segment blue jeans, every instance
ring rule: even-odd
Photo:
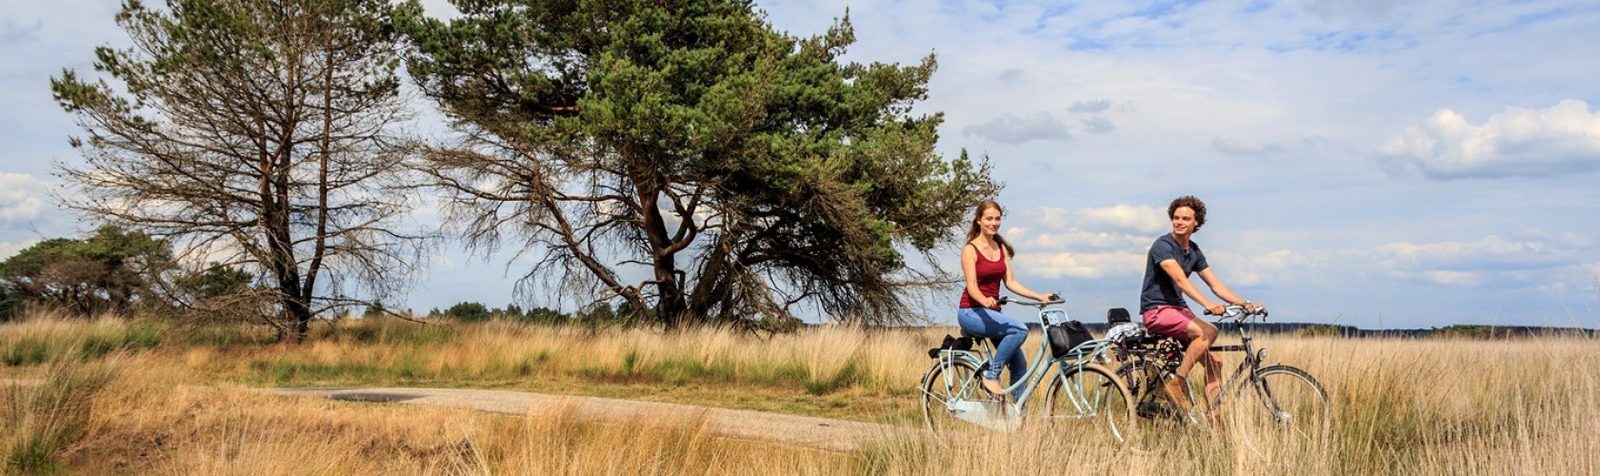
[[[996,349],[992,359],[983,373],[984,378],[999,380],[1002,363],[1010,369],[1012,384],[1017,387],[1013,392],[1013,398],[1021,398],[1022,386],[1016,384],[1021,381],[1027,371],[1027,361],[1020,348],[1028,336],[1028,329],[1022,322],[992,309],[980,308],[959,308],[957,318],[960,327],[970,333],[987,337],[994,343]]]

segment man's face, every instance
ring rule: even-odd
[[[1179,207],[1173,213],[1171,217],[1173,232],[1174,236],[1185,236],[1191,234],[1195,229],[1195,215],[1194,210],[1188,207]]]

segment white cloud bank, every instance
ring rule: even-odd
[[[1473,241],[1442,241],[1421,243],[1393,242],[1378,246],[1368,257],[1373,266],[1393,279],[1454,287],[1511,286],[1536,282],[1541,274],[1566,274],[1583,263],[1583,256],[1593,243],[1588,237],[1572,234],[1548,236],[1536,233],[1525,237],[1507,237],[1488,235]]]
[[[1027,264],[1016,269],[1021,275],[1053,279],[1060,278],[1095,278],[1135,276],[1143,272],[1145,254],[1149,243],[1169,226],[1163,208],[1122,204],[1112,206],[1069,209],[1050,207],[1020,209],[1008,223],[1004,235],[1017,246],[1020,259],[1025,259]]]
[[[1521,176],[1536,177],[1555,176],[1600,168],[1600,112],[1590,112],[1588,102],[1568,98],[1547,109],[1530,109],[1511,107],[1489,118],[1481,125],[1474,125],[1453,109],[1441,109],[1423,123],[1391,138],[1379,147],[1378,152],[1391,165],[1420,172],[1427,177],[1438,179]]]
[[[45,207],[45,202],[44,198],[47,194],[47,183],[28,174],[8,173],[0,172],[0,222],[12,222],[32,219],[39,216]]]

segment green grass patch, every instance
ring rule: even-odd
[[[457,342],[462,332],[456,326],[441,324],[422,324],[379,322],[363,322],[354,324],[344,324],[327,326],[316,332],[313,338],[367,345],[433,345]]]
[[[0,387],[0,450],[3,454],[0,473],[40,474],[62,471],[60,454],[88,435],[92,401],[118,374],[114,365],[103,363],[86,363],[74,357],[51,359],[40,384],[34,385],[11,385]]]
[[[50,341],[29,337],[24,337],[2,344],[6,346],[0,353],[0,361],[9,366],[17,366],[38,364],[47,361],[52,353],[53,347]]]

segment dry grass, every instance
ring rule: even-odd
[[[981,472],[1098,472],[1169,473],[1174,468],[1195,468],[1201,473],[1340,474],[1598,474],[1600,466],[1600,347],[1594,339],[1562,336],[1506,341],[1262,337],[1274,360],[1294,364],[1318,376],[1335,401],[1335,424],[1325,445],[1293,447],[1193,432],[1178,432],[1148,455],[1118,454],[1114,448],[1083,443],[1082,428],[1059,431],[1034,426],[1014,435],[972,431],[942,441],[923,434],[904,416],[918,413],[914,386],[928,363],[924,350],[948,329],[897,331],[821,328],[766,339],[714,330],[678,333],[538,327],[502,322],[448,327],[359,322],[319,329],[316,342],[298,347],[239,345],[255,338],[212,330],[158,333],[158,342],[127,337],[153,328],[147,322],[34,320],[0,326],[0,355],[26,355],[3,368],[12,375],[60,379],[61,358],[120,368],[120,375],[73,411],[87,416],[80,437],[57,448],[57,459],[72,471],[184,473],[351,473],[674,474],[711,472],[805,474],[821,473],[938,474]],[[697,415],[668,415],[619,425],[575,421],[556,411],[513,419],[465,412],[288,399],[256,395],[230,384],[420,384],[501,387],[523,381],[555,381],[585,389],[716,388],[703,403],[750,407],[751,401],[783,398],[880,402],[874,407],[855,407],[859,419],[893,420],[906,426],[855,454],[836,454],[723,439],[707,434]],[[23,387],[6,387],[3,402],[17,402]]]

